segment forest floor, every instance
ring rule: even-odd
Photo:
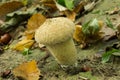
[[[44,51],[39,48],[32,49],[32,54],[26,55],[22,55],[20,52],[9,49],[7,49],[3,52],[5,53],[0,54],[0,71],[2,75],[2,72],[6,72],[8,70],[12,70],[13,69],[24,62],[28,61],[35,60],[38,62],[38,66],[41,71],[42,77],[43,78],[39,80],[120,80],[120,61],[119,63],[120,57],[118,56],[112,56],[112,57],[109,62],[103,64],[102,62],[101,64],[102,56],[101,58],[102,53],[104,53],[106,48],[115,44],[119,42],[116,38],[105,41],[100,41],[91,45],[86,49],[80,49],[79,46],[76,46],[78,54],[78,63],[79,69],[75,71],[64,71],[60,66],[55,60],[51,54],[50,56],[50,52],[48,52]],[[111,19],[112,19],[113,24],[118,25],[116,24],[120,23],[120,11],[117,13],[112,15],[104,14],[105,12],[110,10],[114,10],[115,7],[119,7],[120,9],[120,0],[104,0],[95,6],[95,7],[92,11],[86,14],[79,18],[78,17],[78,21],[86,22],[87,21],[91,19],[96,18],[99,20],[105,21],[107,16],[108,17]],[[8,76],[4,78],[0,77],[0,80],[19,80],[13,76],[12,71]],[[16,31],[13,33],[19,34],[16,29]],[[15,39],[12,43],[12,44],[16,42]],[[109,30],[108,28],[108,32],[109,34]],[[107,31],[106,32],[107,34]]]

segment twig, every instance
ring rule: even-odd
[[[86,80],[91,80],[87,78],[82,76],[79,76],[79,79]]]

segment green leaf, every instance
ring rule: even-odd
[[[90,26],[91,32],[93,34],[94,34],[99,31],[99,27],[100,29],[98,22],[98,20],[96,18],[92,20],[89,26]]]
[[[27,48],[26,47],[22,53],[23,55],[27,55],[33,53]]]
[[[115,29],[112,22],[111,21],[108,17],[106,19],[106,23],[108,27],[114,30],[115,30]]]
[[[74,6],[74,0],[65,0],[65,4],[66,6],[69,10],[73,10]]]
[[[102,63],[105,63],[110,60],[110,56],[111,57],[113,53],[118,52],[120,52],[120,50],[116,49],[110,49],[112,50],[108,51],[102,55]]]
[[[115,52],[111,54],[115,56],[120,56],[120,51],[119,52]]]
[[[89,21],[84,24],[83,24],[82,28],[82,32],[85,34],[90,34],[89,27],[89,23],[90,25],[91,20]]]
[[[73,10],[74,6],[74,0],[57,0],[57,3],[65,7],[70,10]]]
[[[65,0],[57,0],[57,3],[65,7]]]
[[[98,21],[95,17],[95,19],[89,21],[83,25],[82,30],[85,35],[92,35],[99,31],[100,27],[99,26]]]

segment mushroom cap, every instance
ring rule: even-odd
[[[39,43],[46,45],[52,45],[63,42],[71,38],[73,35],[75,29],[75,25],[70,19],[63,17],[59,17],[55,18],[52,18],[48,19],[36,30],[35,35],[35,40]]]

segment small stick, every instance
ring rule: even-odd
[[[79,76],[79,79],[86,80],[91,80],[87,78],[82,76]]]

